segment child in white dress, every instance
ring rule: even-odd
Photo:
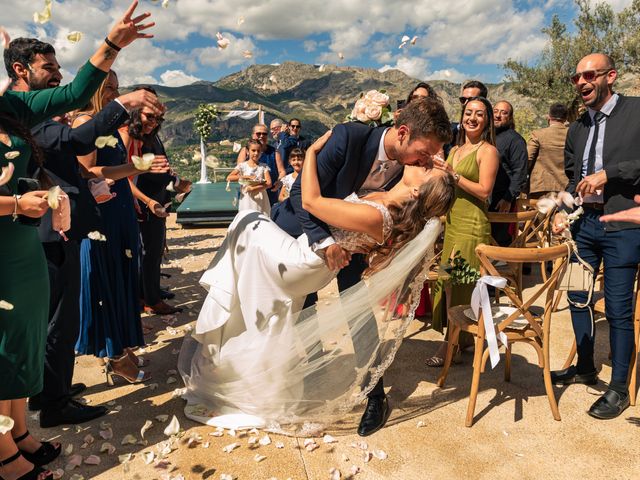
[[[278,201],[281,202],[288,198],[293,184],[301,171],[303,166],[305,153],[301,148],[295,148],[290,151],[289,162],[294,171],[282,178],[282,187],[280,191]]]
[[[264,163],[259,163],[258,160],[261,154],[261,144],[256,140],[249,140],[246,147],[248,152],[248,160],[237,165],[233,171],[227,176],[227,181],[237,181],[241,184],[240,194],[240,198],[238,206],[238,211],[249,210],[255,210],[270,215],[270,204],[266,190],[271,187],[272,183],[268,165]]]

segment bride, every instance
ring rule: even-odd
[[[405,167],[402,179],[388,192],[376,192],[359,199],[355,193],[342,200],[322,197],[318,179],[316,157],[332,132],[328,132],[308,149],[302,174],[302,201],[306,210],[329,225],[336,242],[351,253],[367,253],[369,262],[365,280],[348,290],[301,311],[307,295],[328,285],[337,273],[328,269],[323,259],[310,249],[305,234],[295,240],[263,214],[252,210],[239,212],[229,228],[226,238],[200,282],[208,291],[192,335],[184,339],[178,366],[186,387],[186,416],[203,423],[229,428],[279,428],[285,424],[299,424],[307,420],[325,422],[348,411],[365,396],[391,362],[414,311],[425,277],[420,275],[441,227],[438,218],[448,212],[454,200],[454,179],[443,170]],[[356,362],[354,352],[367,357],[367,363]]]

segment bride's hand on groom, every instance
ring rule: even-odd
[[[336,271],[341,269],[345,267],[350,263],[351,259],[351,253],[341,247],[337,244],[333,244],[323,250],[324,258],[325,263],[331,271]]]
[[[330,137],[332,133],[332,130],[329,130],[326,132],[313,143],[307,150],[311,150],[316,153],[316,154],[320,152],[327,142]]]

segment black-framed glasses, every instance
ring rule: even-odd
[[[592,70],[586,70],[582,72],[577,72],[570,77],[571,82],[575,85],[578,84],[581,77],[587,82],[591,82],[600,76],[608,73],[613,69],[596,69]]]
[[[164,117],[162,116],[157,116],[152,114],[148,114],[143,112],[148,122],[153,122],[160,124],[164,121]]]
[[[301,127],[301,125],[292,124],[291,126],[290,124],[290,128],[295,129],[300,129]]]
[[[464,105],[471,99],[476,97],[469,97],[459,96],[458,99],[461,105]]]

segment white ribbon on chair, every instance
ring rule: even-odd
[[[486,336],[492,369],[499,363],[500,358],[497,341],[495,328],[487,285],[490,285],[497,288],[504,288],[508,282],[505,278],[497,276],[482,276],[477,282],[475,287],[472,293],[470,305],[477,321],[478,321],[480,308],[482,309],[482,313]],[[501,331],[498,335],[502,344],[507,345],[507,335]]]

